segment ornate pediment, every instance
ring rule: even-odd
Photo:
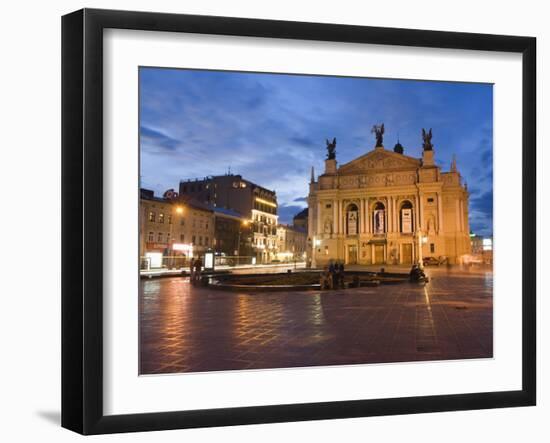
[[[419,159],[388,151],[381,149],[376,149],[352,161],[341,166],[338,170],[339,175],[374,173],[384,171],[414,169],[420,167],[421,163]]]

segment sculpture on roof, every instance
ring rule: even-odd
[[[384,125],[383,123],[380,125],[373,125],[372,130],[371,128],[371,133],[374,133],[376,138],[376,143],[375,147],[382,147],[383,145],[383,136],[385,129],[384,130]]]
[[[431,143],[432,137],[432,131],[431,127],[427,133],[423,127],[422,132],[423,144],[423,148],[426,152],[427,151],[433,150],[433,144]]]
[[[334,160],[336,157],[336,138],[333,138],[333,142],[329,142],[328,138],[326,141],[327,149],[327,159],[330,160]]]

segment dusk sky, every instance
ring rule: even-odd
[[[325,139],[337,137],[336,156],[339,166],[373,149],[375,140],[370,132],[373,124],[385,123],[384,147],[392,150],[398,138],[405,149],[405,155],[421,158],[422,148],[421,128],[432,128],[436,163],[448,172],[453,153],[456,155],[458,168],[470,192],[470,228],[477,234],[492,235],[493,169],[493,85],[481,84],[249,73],[149,68],[140,68],[140,115],[141,187],[153,189],[158,196],[170,188],[178,189],[180,179],[226,174],[228,170],[277,193],[280,222],[290,224],[294,215],[306,206],[310,169],[314,165],[316,175],[322,173],[326,154]]]

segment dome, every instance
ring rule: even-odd
[[[401,145],[399,141],[398,141],[396,145],[395,145],[393,149],[395,153],[402,154],[404,153],[404,149],[402,145]]]

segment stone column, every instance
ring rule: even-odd
[[[461,232],[464,232],[465,227],[464,218],[464,208],[463,201],[464,200],[460,199],[460,220]]]
[[[441,234],[443,233],[443,216],[442,201],[442,197],[440,191],[438,194],[437,192],[438,212],[438,233]]]
[[[388,233],[393,232],[393,198],[392,196],[388,196],[386,202],[386,218],[387,228],[386,228]]]
[[[397,208],[397,199],[394,195],[393,200],[393,209],[392,207],[393,215],[393,220],[394,232],[399,232],[399,216]]]
[[[359,218],[359,233],[362,234],[363,234],[365,229],[364,228],[365,223],[364,216],[364,199],[362,198],[360,199]]]
[[[339,225],[338,221],[338,200],[333,200],[333,232],[334,234],[338,234]]]
[[[424,209],[423,198],[423,194],[419,194],[419,213],[420,218],[419,225],[420,229],[423,230],[424,224],[423,226],[424,216]]]
[[[338,203],[338,219],[339,229],[339,233],[345,233],[345,225],[342,214],[343,211],[342,210],[343,203],[344,202],[340,201]]]
[[[323,232],[322,226],[321,213],[321,203],[319,200],[317,203],[317,225],[316,234],[319,235]]]
[[[365,218],[366,226],[365,232],[368,233],[372,232],[371,231],[370,215],[369,202],[369,198],[365,199],[365,210],[364,214]]]
[[[460,202],[457,197],[455,207],[456,214],[455,219],[456,230],[459,231],[463,228],[460,227]]]
[[[414,212],[415,216],[414,225],[414,230],[417,231],[420,229],[419,214],[419,200],[418,195],[415,195],[414,202]]]

